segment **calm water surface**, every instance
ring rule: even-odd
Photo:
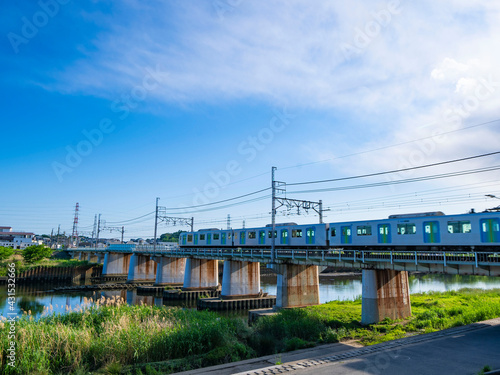
[[[165,301],[161,298],[137,295],[136,290],[118,290],[99,292],[87,291],[57,294],[50,292],[54,285],[43,285],[33,286],[17,285],[16,292],[16,302],[12,312],[8,303],[6,285],[0,285],[0,314],[6,317],[11,313],[22,315],[24,311],[31,311],[32,315],[38,317],[47,312],[64,313],[77,310],[88,304],[90,300],[96,300],[102,297],[109,298],[121,298],[129,304],[137,304],[179,306],[191,308],[196,306],[192,303],[188,305],[182,302],[172,301]],[[500,288],[500,278],[475,276],[441,275],[414,275],[409,277],[410,293],[418,293],[432,291],[443,291],[458,290],[462,288],[472,288],[489,289]],[[360,297],[362,292],[361,276],[338,277],[332,276],[320,276],[320,303],[336,300],[353,300]],[[268,276],[263,276],[261,283],[262,290],[272,295],[276,295],[276,277]]]

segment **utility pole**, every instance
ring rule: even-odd
[[[160,198],[158,196],[156,199],[155,220],[154,237],[153,251],[156,251],[156,244],[157,234],[158,216],[158,203]]]
[[[73,227],[70,244],[72,248],[73,246],[73,244],[75,244],[77,248],[78,244],[79,237],[78,234],[78,230],[79,210],[79,203],[77,202],[75,207],[75,211],[74,218]]]
[[[94,242],[95,237],[97,229],[97,214],[95,214],[93,228],[92,232],[91,247]]]
[[[124,226],[122,226],[121,235],[121,244],[125,243],[124,242]]]
[[[229,213],[227,216],[227,230],[230,230],[231,228],[231,218]]]
[[[245,229],[245,220],[243,220],[242,224],[242,228]]]
[[[99,239],[100,228],[101,222],[101,214],[99,214],[98,217],[97,229],[96,234],[96,241],[95,248],[97,251]]]
[[[53,235],[54,229],[52,228],[50,239],[50,247],[52,250],[53,246]]]
[[[319,208],[318,212],[319,216],[319,223],[322,224],[323,224],[323,209],[322,200],[319,200]]]
[[[56,249],[60,248],[59,247],[60,231],[60,225],[59,223],[58,228],[57,236]]]
[[[163,221],[167,225],[171,223],[174,225],[181,224],[190,226],[191,232],[195,231],[194,230],[194,217],[189,218],[185,218],[173,217],[167,216],[167,211],[166,207],[162,206],[158,206],[158,202],[160,198],[156,198],[155,224],[155,228],[154,235],[155,239],[154,244],[154,250],[156,250],[156,243],[157,231],[158,221]]]
[[[272,169],[272,213],[272,230],[271,239],[272,237],[271,246],[271,263],[274,263],[276,259],[275,248],[275,238],[276,222],[275,218],[276,214],[275,200],[276,198],[275,183],[275,171],[277,168],[273,166]]]

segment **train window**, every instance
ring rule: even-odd
[[[372,235],[372,227],[370,226],[357,226],[357,235],[359,236]]]
[[[188,242],[192,242],[193,238],[193,235],[190,234],[190,236],[189,234],[187,238]]]
[[[302,237],[302,230],[300,229],[294,229],[296,230],[292,230],[292,237],[296,237],[298,238]]]
[[[268,238],[272,238],[272,231],[268,231]],[[277,232],[275,229],[274,234],[274,238],[277,238]]]
[[[342,235],[345,236],[351,236],[351,229],[348,227],[343,227],[342,231]]]
[[[398,224],[397,227],[397,233],[400,234],[404,235],[407,234],[415,234],[416,232],[416,225],[414,224]]]
[[[331,236],[334,237],[336,236],[336,228],[332,228],[331,231]]]
[[[199,240],[200,239],[201,241],[205,240],[205,234],[200,234]]]
[[[232,235],[231,233],[228,233],[227,238],[230,239],[231,239]]]
[[[471,231],[471,225],[470,221],[450,221],[447,223],[448,227],[448,233],[470,233]]]
[[[213,239],[215,240],[219,240],[219,238],[220,238],[218,233],[214,233],[213,235]]]
[[[249,231],[248,238],[251,239],[255,239],[256,237],[256,232],[254,231],[250,232]]]

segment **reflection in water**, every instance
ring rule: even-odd
[[[54,312],[60,314],[78,310],[92,301],[96,301],[102,298],[115,300],[120,299],[132,305],[142,304],[160,306],[174,306],[190,308],[196,308],[196,302],[192,301],[188,302],[182,301],[164,300],[160,297],[138,295],[135,290],[85,291],[60,294],[55,294],[50,291],[55,285],[42,285],[31,286],[21,285],[16,291],[16,312],[20,315],[25,311],[31,311],[35,317],[41,316],[44,309],[50,313]],[[500,288],[500,278],[496,277],[424,274],[411,275],[409,279],[410,293],[419,293],[431,291],[444,291],[457,290],[463,288],[474,288],[487,289]],[[361,297],[362,289],[361,276],[336,276],[332,274],[320,277],[320,302],[323,303],[334,300],[352,300]],[[272,295],[276,295],[276,277],[270,276],[263,276],[261,280],[261,290]],[[6,285],[0,285],[0,315],[7,316],[9,306],[6,302],[7,294]]]
[[[457,275],[431,274],[416,274],[409,277],[410,294],[417,293],[422,293],[432,291],[442,292],[447,291],[457,290],[465,288],[488,289],[500,288],[500,278],[496,277],[474,276],[469,275],[465,276]],[[362,291],[362,285],[361,276],[345,277],[336,277],[332,273],[332,276],[320,276],[320,303],[337,300],[354,300],[361,297]],[[276,277],[268,276],[262,278],[261,286],[263,291],[272,294],[276,294]]]

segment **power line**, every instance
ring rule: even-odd
[[[429,164],[419,166],[387,171],[368,174],[347,177],[331,179],[323,180],[319,180],[304,182],[291,183],[287,183],[287,186],[291,186],[312,184],[321,183],[342,181],[361,178],[378,176],[383,175],[402,172],[426,168],[443,165],[485,157],[493,155],[500,154],[500,151],[473,156],[457,159]]]
[[[498,170],[500,169],[500,166],[494,166],[492,167],[480,168],[458,172],[454,172],[442,174],[399,180],[357,185],[346,186],[340,187],[308,190],[296,191],[289,192],[289,194],[308,193],[335,191],[349,190],[367,188],[378,187],[382,186],[402,184],[407,183],[418,182],[451,177],[455,177],[464,175],[480,173]]]
[[[217,204],[235,200],[242,198],[260,193],[272,189],[270,188],[266,188],[264,189],[263,189],[246,194],[231,198],[219,201],[209,203],[205,204],[191,206],[177,207],[168,207],[165,209],[170,210],[181,210],[186,209],[203,207]]]
[[[141,216],[131,219],[119,221],[110,221],[107,223],[113,224],[124,223],[134,221],[145,217],[151,215],[155,213],[155,211],[151,211],[153,212],[150,212]]]

